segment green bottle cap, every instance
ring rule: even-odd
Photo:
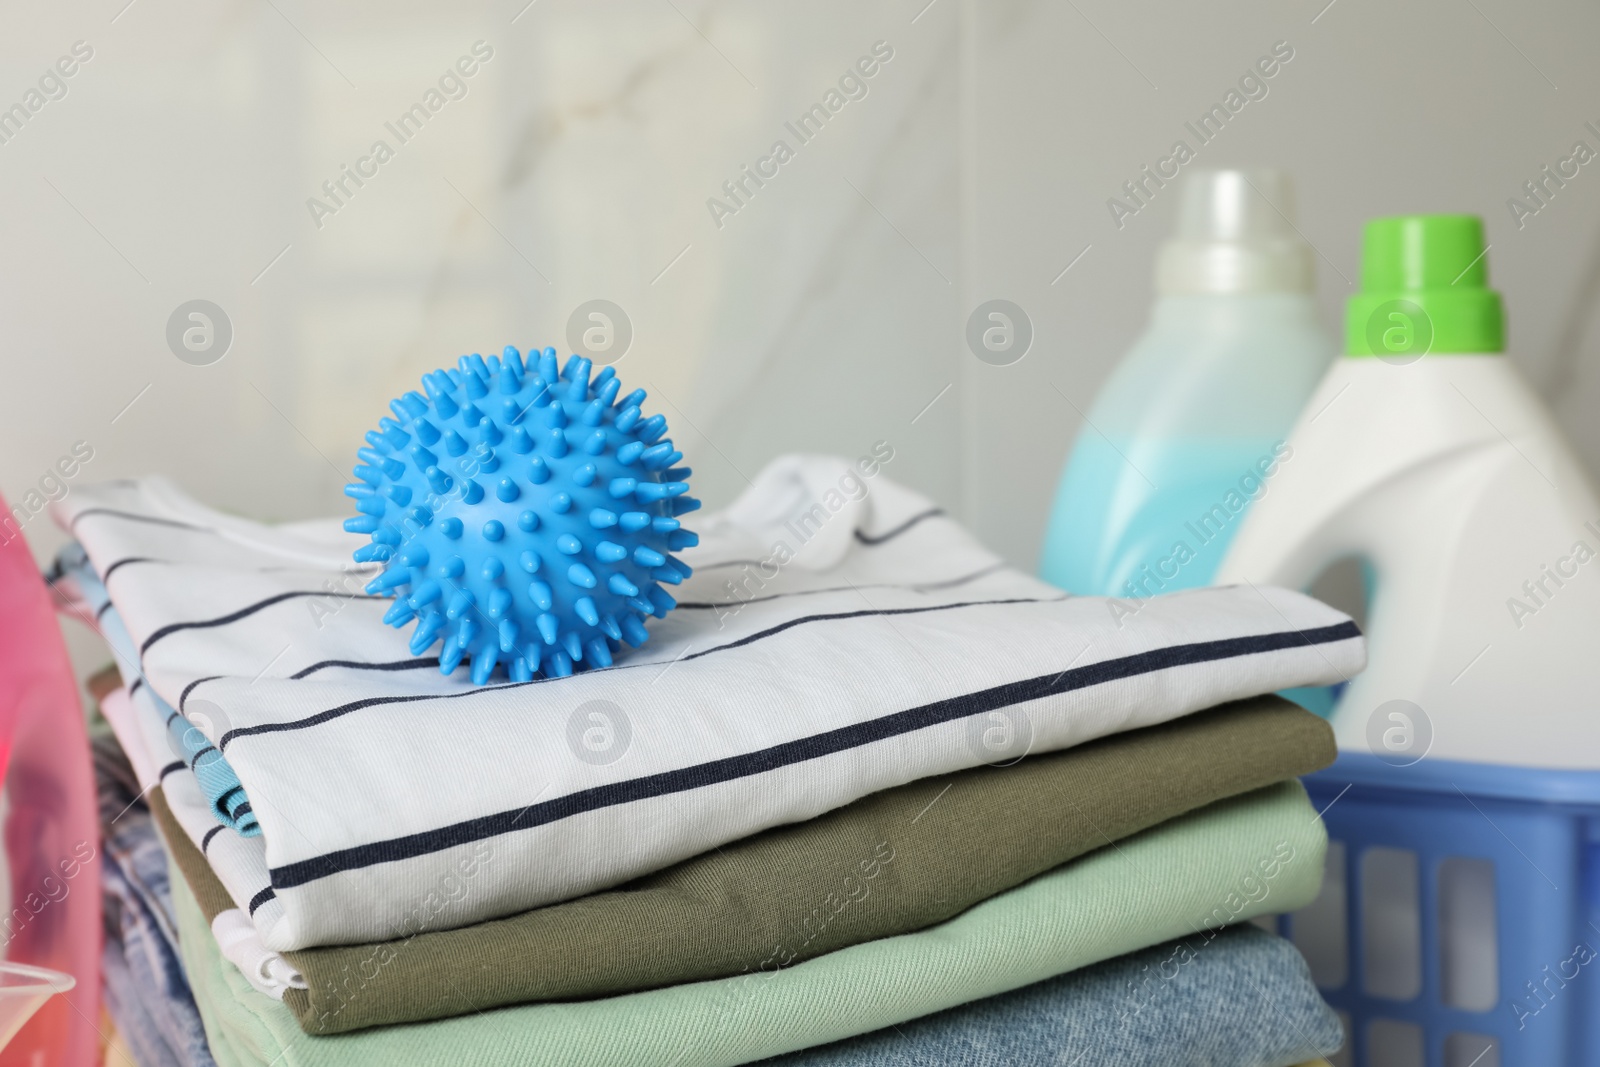
[[[1470,215],[1416,215],[1374,219],[1365,226],[1362,268],[1362,291],[1349,299],[1346,318],[1347,353],[1354,356],[1375,355],[1396,362],[1409,362],[1429,353],[1497,353],[1503,351],[1503,313],[1499,293],[1487,287],[1486,249],[1480,217]]]

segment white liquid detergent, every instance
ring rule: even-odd
[[[1369,666],[1345,688],[1331,718],[1342,750],[1544,768],[1600,768],[1600,500],[1545,409],[1503,355],[1500,297],[1488,288],[1481,223],[1469,216],[1414,216],[1370,222],[1365,237],[1362,292],[1351,299],[1347,320],[1347,355],[1333,364],[1289,438],[1293,451],[1268,494],[1251,508],[1216,579],[1220,583],[1248,581],[1307,589],[1336,560],[1358,558],[1369,575]]]
[[[1272,171],[1201,171],[1190,175],[1184,187],[1176,235],[1162,249],[1157,270],[1157,298],[1148,329],[1121,362],[1089,411],[1064,471],[1044,541],[1040,573],[1046,580],[1077,594],[1139,597],[1209,584],[1251,501],[1263,496],[1289,458],[1282,442],[1333,356],[1334,346],[1320,326],[1312,296],[1312,255],[1293,227],[1288,179]]]

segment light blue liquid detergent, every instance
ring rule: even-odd
[[[1073,452],[1055,501],[1041,566],[1042,576],[1053,584],[1082,595],[1146,596],[1209,584],[1243,518],[1244,508],[1269,489],[1281,462],[1276,451],[1282,447],[1282,437],[1109,440],[1092,429],[1085,429]]]
[[[1199,171],[1186,177],[1174,235],[1162,248],[1156,272],[1157,297],[1147,329],[1113,371],[1088,412],[1060,480],[1041,554],[1041,577],[1075,594],[1140,599],[1211,584],[1252,503],[1271,493],[1274,477],[1294,459],[1284,441],[1334,356],[1334,344],[1321,327],[1314,298],[1312,255],[1292,223],[1292,197],[1286,177],[1274,171]],[[1325,695],[1285,694],[1323,712],[1332,703]]]

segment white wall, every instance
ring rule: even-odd
[[[420,374],[467,351],[564,342],[566,318],[579,303],[602,296],[627,309],[636,337],[618,372],[653,391],[712,506],[729,499],[769,457],[794,448],[855,453],[881,437],[897,447],[891,474],[944,501],[1012,560],[1032,566],[1055,476],[1084,408],[1146,314],[1151,258],[1172,217],[1169,193],[1117,229],[1104,203],[1280,39],[1296,56],[1199,157],[1198,166],[1282,165],[1299,181],[1300,226],[1319,251],[1319,293],[1332,324],[1357,275],[1360,221],[1377,213],[1479,211],[1489,220],[1492,280],[1507,296],[1514,358],[1549,396],[1594,470],[1599,468],[1600,335],[1591,321],[1600,272],[1600,167],[1588,167],[1519,231],[1505,201],[1580,138],[1600,150],[1600,73],[1590,56],[1600,13],[1576,2],[1521,7],[1504,0],[1199,5],[1141,0],[740,3],[669,0],[420,4],[99,0],[93,4],[10,6],[0,34],[0,107],[20,100],[51,63],[82,39],[95,54],[0,152],[0,397],[0,490],[14,503],[79,439],[95,448],[83,480],[164,472],[213,505],[270,520],[334,513],[358,438]],[[961,339],[968,312],[993,296],[1020,303],[1037,329],[1032,352],[1010,368],[980,365]],[[229,355],[210,367],[180,363],[164,341],[168,315],[194,297],[220,304],[236,330]],[[412,142],[401,146],[384,129],[479,39],[495,53]],[[880,39],[895,55],[808,145],[783,130]],[[305,200],[382,136],[397,153],[337,214],[314,225]],[[719,229],[705,201],[782,136],[796,157]],[[26,529],[41,559],[60,543],[42,516]]]

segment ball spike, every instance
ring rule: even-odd
[[[365,592],[375,595],[390,592],[402,586],[410,584],[413,579],[413,573],[410,568],[403,566],[389,568],[369,582],[365,587]]]
[[[441,612],[432,611],[420,619],[408,645],[410,653],[414,656],[419,656],[435,643],[439,631],[444,624],[445,618]]]
[[[416,617],[416,613],[405,600],[397,599],[387,611],[383,617],[383,622],[393,627],[399,628]]]
[[[586,403],[589,399],[589,383],[592,364],[589,359],[582,357],[575,357],[569,364],[567,369],[571,371],[568,399],[577,403]]]
[[[473,684],[481,686],[487,684],[491,676],[499,654],[499,649],[495,646],[491,645],[482,648],[475,653],[472,664],[471,675]]]
[[[501,652],[512,653],[517,649],[517,641],[521,631],[514,619],[506,618],[500,620],[497,627],[497,631]]]
[[[653,443],[665,432],[667,424],[665,416],[659,413],[644,420],[639,425],[637,432],[638,438],[647,443]]]
[[[628,612],[620,621],[622,637],[628,644],[636,648],[644,644],[648,639],[648,632],[644,626],[640,615],[634,612]]]
[[[472,608],[475,602],[474,594],[470,590],[462,589],[454,593],[445,611],[445,617],[451,621],[455,621]]]
[[[598,610],[595,600],[589,596],[578,597],[574,602],[574,609],[582,620],[591,626],[598,626],[600,619]]]
[[[440,654],[439,664],[441,673],[447,676],[453,673],[460,664],[465,654],[464,648],[452,641],[446,640]]]
[[[652,586],[645,593],[655,609],[655,617],[664,618],[676,605],[676,600],[658,586]]]

